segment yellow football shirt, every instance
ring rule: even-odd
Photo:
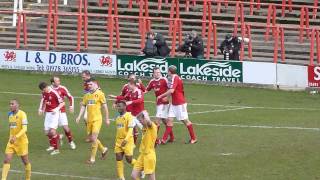
[[[133,128],[134,126],[133,121],[133,117],[130,112],[126,112],[125,114],[116,118],[116,129],[117,127],[116,135],[116,139],[125,139],[128,134],[129,128]],[[127,140],[133,139],[133,137],[131,133],[130,135],[130,139]]]
[[[87,107],[87,118],[88,122],[101,121],[102,121],[101,106],[106,103],[106,99],[104,94],[101,90],[97,89],[95,92],[91,92],[84,95],[82,103],[84,105]]]
[[[139,150],[140,154],[141,153],[147,154],[148,153],[156,151],[154,147],[157,136],[157,127],[152,121],[152,126],[150,127],[144,127],[142,130],[142,138]]]
[[[9,123],[10,133],[10,137],[15,136],[21,131],[23,126],[28,124],[27,117],[26,113],[24,111],[20,110],[18,112],[14,114],[13,112],[9,112],[8,115]],[[19,137],[17,137],[15,144],[26,144],[28,143],[28,139],[26,133],[24,133]]]

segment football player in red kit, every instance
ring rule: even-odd
[[[187,143],[193,144],[197,142],[197,139],[193,129],[193,126],[191,122],[188,117],[187,106],[186,100],[185,99],[183,82],[181,78],[176,74],[177,68],[177,67],[173,65],[168,68],[168,88],[169,88],[167,92],[159,96],[158,96],[157,100],[159,100],[166,96],[171,95],[171,103],[169,109],[168,122],[168,126],[172,126],[173,124],[173,118],[175,118],[179,121],[183,122],[189,131],[190,139]]]
[[[56,91],[57,91],[60,96],[63,100],[67,97],[69,101],[69,110],[72,114],[74,111],[74,99],[73,97],[65,86],[62,86],[61,83],[60,78],[57,76],[53,76],[50,80],[52,86],[51,87]],[[59,119],[59,126],[62,126],[69,143],[71,149],[76,149],[76,145],[74,141],[73,142],[73,137],[70,129],[68,125],[68,121],[66,111],[66,106],[62,107]]]
[[[167,123],[168,116],[169,110],[169,102],[168,97],[164,97],[160,99],[157,99],[156,104],[156,122],[158,130],[157,132],[159,132],[161,120],[165,125],[166,129],[161,140],[157,139],[157,144],[165,144],[167,141],[172,142],[174,141],[174,137],[173,130],[172,131],[173,126],[168,126]],[[161,95],[167,92],[168,88],[168,82],[167,78],[163,77],[159,68],[155,67],[153,70],[153,78],[149,83],[146,89],[146,92],[153,90],[155,94],[156,98]],[[168,139],[169,134],[170,135],[170,139],[168,141]]]

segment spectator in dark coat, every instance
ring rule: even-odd
[[[144,49],[143,48],[142,52],[145,56],[150,57],[158,56],[158,52],[157,48],[154,43],[153,41],[155,40],[149,38],[149,36],[148,36],[146,41]]]
[[[239,60],[239,51],[241,47],[241,43],[244,42],[246,43],[250,41],[249,40],[248,38],[241,39],[243,38],[235,36],[227,35],[226,35],[225,39],[221,44],[219,48],[221,52],[224,56],[224,60]]]
[[[144,54],[149,57],[157,56],[164,57],[168,56],[170,52],[170,50],[164,38],[161,34],[152,32],[150,32],[147,34],[147,38],[146,42],[145,47],[142,52]]]
[[[179,46],[179,51],[187,53],[186,54],[186,56],[190,56],[190,53],[193,58],[202,59],[204,58],[204,49],[203,42],[202,38],[198,36],[197,32],[193,30],[193,31],[190,32],[192,33],[188,33],[185,38],[184,40],[184,44],[180,47]]]
[[[169,55],[170,51],[170,50],[167,44],[165,39],[162,34],[158,33],[153,33],[153,35],[155,42],[154,40],[155,45],[157,48],[158,56],[165,57]]]

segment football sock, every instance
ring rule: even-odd
[[[171,130],[169,136],[170,136],[170,140],[172,140],[173,142],[174,139],[173,126],[171,126]]]
[[[117,174],[119,178],[124,178],[124,165],[123,160],[119,161],[116,161],[117,169]]]
[[[97,141],[96,141],[92,143],[91,150],[91,158],[90,159],[91,161],[95,161],[96,153],[97,153],[98,145]]]
[[[172,131],[172,126],[166,126],[166,129],[164,134],[163,135],[162,140],[165,141],[167,140],[168,136]]]
[[[53,147],[52,142],[52,136],[48,134],[47,136],[49,141],[49,145]]]
[[[98,147],[99,151],[103,152],[104,148],[105,148],[99,139],[96,140]]]
[[[26,180],[30,180],[31,178],[31,163],[27,163],[29,164],[25,165],[25,174]]]
[[[59,135],[56,134],[56,135],[52,137],[51,141],[52,145],[56,151],[59,147],[59,142],[60,138]]]
[[[71,130],[67,131],[69,132],[65,131],[65,134],[67,138],[69,143],[73,141],[73,139],[72,135]]]
[[[196,138],[193,128],[192,124],[190,124],[187,126],[191,140],[195,140]]]
[[[7,178],[8,173],[10,168],[10,164],[3,164],[2,173],[2,180],[6,180]]]

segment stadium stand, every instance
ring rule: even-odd
[[[267,1],[261,0],[260,9],[257,9],[257,4],[252,4],[253,12],[248,1],[244,1],[244,22],[251,25],[252,53],[252,58],[248,58],[248,47],[245,45],[245,51],[244,60],[263,61],[271,62],[274,61],[274,37],[271,31],[269,40],[265,41],[266,24],[269,10],[268,8],[270,4],[276,5],[276,25],[281,25],[284,29],[285,63],[296,64],[309,64],[310,60],[310,39],[305,36],[302,43],[299,43],[299,34],[301,7],[305,6],[310,7],[314,7],[314,1],[310,0],[294,0],[291,13],[286,6],[285,16],[283,17],[281,4],[284,2],[280,0]],[[141,48],[141,36],[139,33],[139,3],[135,0],[133,0],[132,9],[128,8],[129,0],[118,0],[119,27],[120,37],[120,49],[117,48],[116,37],[116,33],[113,33],[113,53],[122,54],[138,54]],[[88,0],[88,13],[92,13],[93,16],[88,17],[88,48],[84,48],[83,30],[81,38],[81,46],[80,50],[85,52],[104,53],[109,52],[109,34],[107,30],[107,19],[98,16],[108,14],[108,2],[104,0],[102,6],[99,6],[99,0]],[[27,14],[27,45],[23,45],[23,30],[21,29],[20,40],[22,49],[30,49],[45,50],[47,26],[47,22],[48,0],[43,0],[40,4],[33,0],[24,0],[24,10],[27,12],[36,12],[36,14]],[[58,16],[57,37],[57,46],[53,47],[53,37],[51,32],[50,45],[50,50],[65,51],[75,51],[77,48],[77,25],[79,20],[76,16],[66,15],[69,13],[77,13],[79,10],[77,1],[69,1],[67,6],[60,0],[58,8],[58,13],[66,13]],[[234,22],[236,11],[236,5],[235,1],[228,1],[228,7],[222,1],[220,11],[217,11],[217,3],[212,3],[212,19],[217,27],[217,44],[219,45],[224,38],[226,34],[232,34],[234,30]],[[151,29],[161,33],[165,36],[171,48],[172,38],[169,34],[169,22],[165,19],[170,17],[171,0],[168,4],[163,0],[160,11],[158,4],[158,0],[148,0],[149,17],[156,18],[151,20]],[[186,11],[185,1],[180,2],[180,17],[183,21],[182,30],[183,34],[193,29],[197,31],[201,34],[202,30],[203,6],[203,1],[196,1],[196,5],[192,5],[192,0],[190,0],[190,6],[189,11]],[[8,14],[0,13],[0,48],[16,48],[16,27],[11,27],[12,15]],[[316,18],[313,18],[313,9],[309,8],[308,10],[310,28],[318,28],[320,24],[318,10]],[[0,11],[7,10],[12,10],[12,1],[0,2],[1,6]],[[219,54],[215,57],[211,45],[210,56],[211,59],[222,59],[223,55]],[[281,63],[281,52],[280,50],[281,44],[279,40],[277,55]],[[237,35],[241,35],[241,27],[239,22]],[[204,41],[206,51],[207,37],[205,34]],[[317,50],[314,50],[314,57],[317,58]],[[208,30],[208,25],[206,25],[206,34]]]

